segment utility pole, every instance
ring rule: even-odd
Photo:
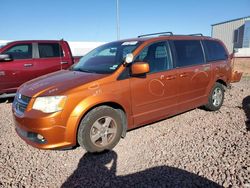
[[[120,26],[119,11],[119,0],[116,0],[116,19],[117,33],[117,40],[121,39],[120,38]]]

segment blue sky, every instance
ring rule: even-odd
[[[63,38],[69,41],[104,41],[106,42],[116,40],[116,0],[23,0],[0,0],[1,23],[0,26],[0,40],[46,39],[59,39]],[[202,33],[209,36],[211,32],[211,24],[241,17],[250,16],[250,0],[170,0],[119,0],[120,4],[120,32],[121,38],[130,38],[141,34],[166,31],[171,31],[177,34]]]

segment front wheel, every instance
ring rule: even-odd
[[[101,152],[105,150],[111,150],[119,141],[121,137],[122,133],[122,118],[120,113],[115,109],[108,106],[99,106],[88,112],[81,122],[79,128],[77,137],[78,141],[79,144],[83,147],[89,152]]]
[[[224,89],[222,84],[216,82],[211,91],[209,95],[208,102],[208,104],[204,106],[207,110],[214,111],[219,110],[223,103],[224,99]]]

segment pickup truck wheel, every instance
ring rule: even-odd
[[[207,110],[214,111],[219,110],[223,103],[224,99],[224,89],[222,85],[222,84],[216,82],[211,91],[209,95],[208,102],[208,104],[204,106]]]
[[[122,134],[122,120],[121,113],[120,113],[115,109],[108,106],[100,106],[95,108],[89,112],[87,114],[83,119],[80,124],[77,137],[78,143],[89,152],[93,153],[96,152],[101,152],[106,150],[110,150],[116,146],[120,139]]]

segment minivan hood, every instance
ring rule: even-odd
[[[100,79],[107,76],[107,74],[102,74],[88,73],[76,71],[65,70],[61,70],[56,72],[39,77],[28,82],[27,82],[20,87],[18,91],[19,92],[24,95],[31,97],[42,96],[47,96],[59,94],[63,92],[73,88],[87,83],[93,81]]]

